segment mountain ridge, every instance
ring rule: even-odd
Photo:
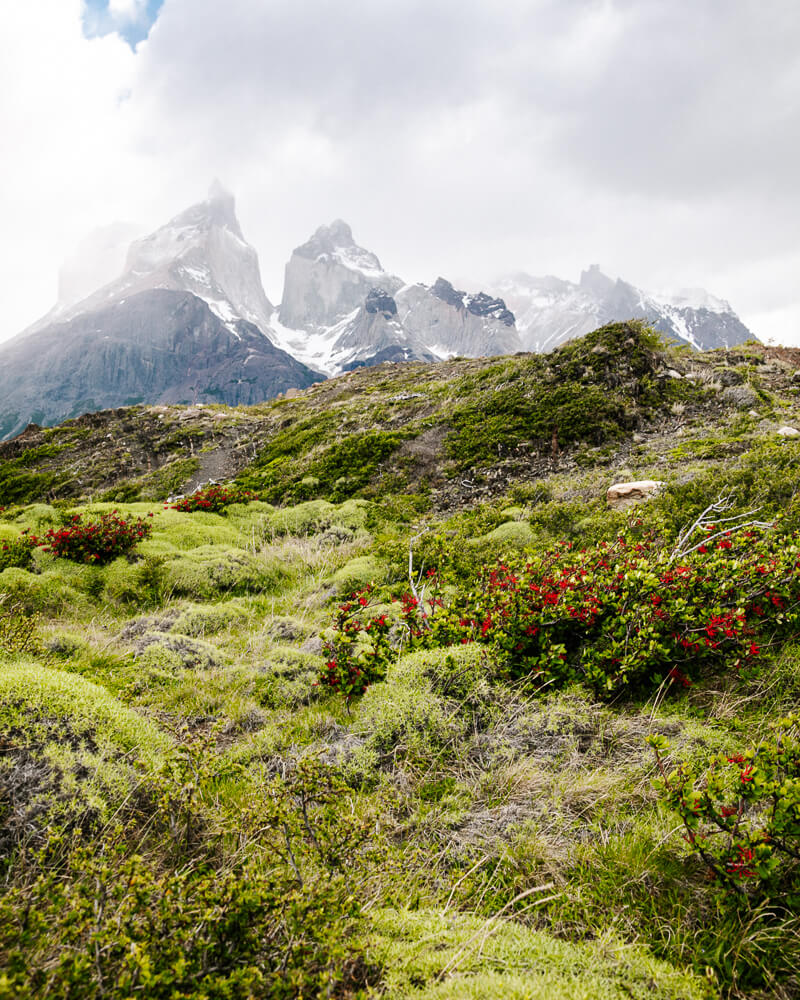
[[[433,363],[454,356],[474,357],[546,351],[605,324],[639,317],[675,341],[697,347],[732,346],[752,336],[727,303],[697,289],[674,299],[652,296],[626,282],[609,278],[595,265],[584,271],[578,283],[521,274],[501,280],[489,291],[464,291],[440,275],[432,285],[410,283],[384,269],[377,255],[356,243],[351,227],[342,218],[320,227],[290,254],[282,299],[276,308],[264,293],[256,250],[246,242],[231,194],[215,181],[205,201],[192,205],[149,234],[131,242],[122,274],[75,303],[68,292],[50,313],[0,347],[0,434],[13,435],[30,421],[51,423],[72,415],[80,405],[116,406],[137,398],[147,402],[213,399],[235,405],[302,388],[316,379],[389,361]],[[176,330],[176,301],[164,292],[191,297],[203,306],[183,304],[184,321],[197,324],[194,357],[180,350],[168,357],[192,330]],[[128,372],[110,358],[110,341],[127,357]],[[112,228],[103,237],[110,247],[124,231]],[[78,266],[73,291],[86,281]],[[153,354],[159,330],[163,339],[159,353]]]

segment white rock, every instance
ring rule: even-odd
[[[800,436],[800,430],[790,426],[783,426],[777,430],[777,436],[790,437],[795,437]]]
[[[645,501],[658,494],[665,484],[663,481],[649,480],[623,482],[614,484],[607,491],[607,503],[614,509],[625,509]]]

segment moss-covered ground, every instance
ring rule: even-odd
[[[433,369],[381,366],[248,411],[128,410],[114,416],[133,463],[122,475],[115,451],[84,467],[80,443],[108,426],[92,418],[40,433],[47,442],[0,463],[0,540],[59,526],[70,512],[151,516],[152,534],[132,554],[104,566],[75,565],[36,548],[29,565],[0,572],[0,918],[0,997],[318,996],[588,1000],[799,997],[800,921],[790,914],[727,907],[683,842],[678,822],[657,800],[648,734],[668,735],[676,759],[700,761],[755,741],[800,700],[800,646],[775,647],[746,675],[707,676],[687,691],[625,693],[602,705],[580,685],[542,693],[501,678],[484,646],[398,654],[385,678],[350,703],[317,682],[334,609],[354,589],[407,589],[410,546],[417,566],[447,565],[451,578],[467,580],[487,561],[566,540],[585,545],[614,535],[627,516],[607,509],[604,490],[617,478],[660,478],[668,487],[640,512],[674,533],[719,494],[735,492],[739,509],[796,518],[800,445],[774,431],[800,414],[794,358],[768,358],[759,346],[724,355],[659,354],[651,339],[615,328],[550,356],[454,362]],[[160,501],[175,488],[170,463],[192,477],[212,445],[235,457],[229,473],[264,497],[217,514],[178,512]],[[746,412],[723,398],[722,371],[762,393]],[[180,944],[181,958],[154,944],[169,937]],[[144,457],[162,424],[159,456]],[[327,793],[319,769],[342,783]],[[121,914],[104,913],[106,893]]]

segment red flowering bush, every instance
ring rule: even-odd
[[[426,648],[473,642],[491,645],[500,652],[505,676],[529,678],[540,686],[580,681],[589,684],[597,694],[609,694],[626,686],[650,687],[666,683],[688,688],[701,670],[724,665],[740,668],[757,660],[763,650],[800,633],[800,549],[797,538],[758,531],[719,533],[690,553],[676,558],[655,536],[631,531],[587,549],[575,550],[569,542],[532,558],[503,562],[482,571],[470,589],[461,588],[445,605],[442,584],[435,572],[429,571],[430,597],[404,594],[400,614],[408,647]],[[374,656],[380,661],[384,644],[367,643],[362,635],[358,645],[360,661],[370,660],[364,646],[372,644]],[[341,672],[349,644],[343,644],[336,663]],[[356,626],[348,619],[347,629],[352,633]],[[341,632],[343,623],[336,622],[333,629]]]
[[[30,565],[33,549],[37,547],[40,543],[37,536],[29,534],[26,528],[18,538],[11,541],[0,541],[0,572],[11,567],[26,568]]]
[[[705,864],[716,881],[740,894],[778,898],[795,912],[800,912],[800,713],[783,719],[774,726],[775,736],[742,753],[713,756],[703,774],[686,762],[668,773],[663,758],[670,745],[662,735],[647,738],[655,753],[660,776],[655,783],[665,803],[679,815],[684,827],[684,837],[693,853]]]
[[[140,518],[126,518],[113,511],[92,519],[85,519],[80,515],[74,515],[66,525],[57,529],[49,529],[44,536],[45,551],[50,551],[57,557],[88,564],[103,565],[130,551],[141,541],[151,535],[152,527],[148,520]]]
[[[173,509],[183,512],[203,511],[216,513],[224,511],[230,504],[245,503],[259,499],[258,495],[252,491],[235,486],[213,485],[203,489],[199,490],[189,496],[181,498],[171,505]]]
[[[354,592],[347,601],[337,606],[333,624],[325,644],[326,661],[318,681],[340,692],[348,701],[354,696],[362,694],[370,684],[383,679],[391,658],[395,654],[389,640],[390,625],[385,614],[363,619],[363,612],[369,606],[372,587],[368,586],[362,590]]]

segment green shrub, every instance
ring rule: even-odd
[[[234,624],[241,624],[247,617],[249,613],[246,607],[234,600],[229,600],[224,603],[203,605],[189,605],[181,610],[170,630],[187,636],[202,637],[208,634],[214,634]]]
[[[345,595],[374,583],[381,583],[387,579],[387,569],[378,559],[370,555],[354,557],[334,573],[331,581],[339,594]]]
[[[136,640],[137,660],[145,668],[152,667],[158,670],[171,670],[180,669],[203,670],[223,667],[226,661],[215,646],[199,639],[174,633],[148,632]]]
[[[20,604],[28,614],[37,612],[57,614],[68,608],[78,609],[85,603],[80,594],[64,577],[58,570],[48,570],[40,574],[35,574],[23,569],[11,567],[5,570],[0,576],[0,593],[6,593],[11,602]]]
[[[33,551],[39,543],[39,537],[22,532],[16,539],[3,539],[0,543],[0,572],[10,567],[27,569],[31,566]]]
[[[25,655],[46,658],[46,653],[38,636],[38,618],[27,610],[23,604],[9,601],[7,593],[0,593],[0,657],[9,658]]]
[[[218,815],[216,821],[226,839],[247,838],[258,829],[264,853],[225,856],[196,838],[209,818],[198,793],[198,783],[209,778],[208,747],[190,748],[148,790],[154,811],[147,824],[158,851],[134,828],[110,830],[103,851],[74,840],[51,845],[52,862],[44,855],[38,872],[10,887],[0,899],[0,997],[49,996],[57,1000],[144,997],[154,1000],[251,1000],[354,995],[360,963],[351,943],[361,912],[353,882],[366,833],[342,808],[350,793],[330,770],[304,759],[286,779],[274,779],[252,794],[252,806],[234,820]]]
[[[474,540],[474,545],[494,551],[494,553],[518,550],[531,546],[537,537],[530,524],[524,521],[513,520],[504,522],[487,534]]]
[[[627,944],[609,935],[595,941],[573,943],[507,919],[483,920],[470,914],[424,910],[381,910],[372,917],[375,936],[374,956],[385,968],[384,987],[388,996],[420,1000],[478,1000],[501,997],[508,1000],[702,1000],[710,1000],[714,994],[704,978],[673,967],[653,957],[644,947]]]
[[[0,729],[12,740],[7,752],[0,756],[0,841],[5,852],[28,839],[41,839],[51,824],[80,825],[84,830],[108,819],[110,811],[134,792],[142,776],[136,760],[143,761],[151,771],[162,763],[170,742],[151,723],[124,707],[105,690],[76,675],[49,668],[28,660],[17,664],[0,664]]]
[[[489,398],[454,411],[451,418],[453,430],[446,442],[447,453],[454,461],[454,471],[495,464],[499,456],[513,455],[518,447],[534,447],[540,449],[550,445],[555,437],[560,447],[584,440],[596,444],[619,437],[634,424],[623,399],[594,385],[580,384],[553,385],[535,385],[526,390],[517,387],[499,390]]]
[[[418,764],[430,761],[437,751],[449,743],[461,740],[466,733],[467,723],[464,717],[452,712],[452,708],[443,697],[436,695],[423,677],[412,675],[401,680],[372,684],[359,703],[353,730],[366,738],[369,748],[375,752],[380,760],[395,760],[399,754],[401,759]]]
[[[164,565],[167,591],[176,596],[183,596],[199,600],[206,600],[224,593],[235,594],[274,592],[286,583],[289,578],[286,569],[276,560],[260,559],[242,549],[215,545],[198,547],[168,560]]]

